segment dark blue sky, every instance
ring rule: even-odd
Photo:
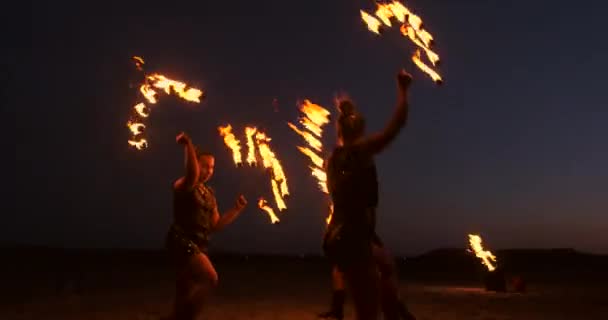
[[[377,159],[382,188],[378,231],[394,251],[408,255],[444,246],[465,247],[468,232],[480,232],[492,248],[531,247],[567,247],[608,254],[608,116],[605,78],[608,67],[604,15],[608,7],[600,1],[412,1],[405,3],[421,16],[435,38],[446,83],[439,89],[408,62],[412,46],[397,36],[375,37],[360,22],[359,9],[373,9],[372,1],[201,1],[186,5],[143,3],[111,7],[105,4],[47,3],[32,6],[31,47],[25,35],[18,46],[3,53],[9,69],[3,112],[16,117],[15,128],[5,127],[3,131],[16,137],[16,211],[5,211],[1,241],[76,247],[161,247],[171,218],[171,182],[183,172],[182,150],[173,142],[178,131],[187,130],[196,142],[217,154],[217,173],[211,184],[217,188],[221,209],[231,206],[238,191],[248,196],[251,206],[236,223],[213,240],[215,249],[249,252],[319,252],[324,215],[321,197],[307,168],[307,159],[295,150],[301,139],[284,124],[297,118],[296,100],[307,98],[329,107],[334,93],[347,90],[367,117],[370,131],[381,129],[395,106],[395,73],[403,66],[413,73],[410,123],[392,147]],[[292,193],[281,225],[270,225],[254,203],[269,181],[259,169],[235,169],[215,127],[226,122],[241,130],[246,124],[262,125],[273,138],[272,143],[288,175]],[[128,87],[138,79],[129,57],[140,54],[148,61],[147,67],[206,90],[209,98],[198,106],[164,96],[149,121],[150,150],[136,153],[125,144],[128,134],[124,124],[138,96],[135,88]],[[280,113],[271,111],[274,97],[280,102]],[[326,145],[333,145],[333,129],[328,131]]]

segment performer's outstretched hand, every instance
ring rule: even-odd
[[[398,73],[397,77],[398,83],[400,90],[405,91],[408,89],[412,81],[412,76],[404,70],[402,70]]]
[[[176,142],[179,144],[185,145],[186,144],[190,141],[191,141],[190,137],[184,132],[180,132],[176,137]]]
[[[243,195],[239,195],[239,196],[236,201],[235,208],[240,211],[244,209],[247,204],[247,200],[246,199]]]

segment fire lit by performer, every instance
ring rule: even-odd
[[[197,319],[202,310],[203,303],[211,291],[218,284],[218,277],[216,271],[207,254],[207,245],[212,234],[217,232],[233,222],[240,214],[248,203],[242,194],[236,200],[234,207],[222,215],[219,214],[214,191],[206,184],[214,172],[215,161],[213,155],[197,150],[186,133],[180,133],[176,139],[177,143],[184,146],[186,171],[184,176],[175,181],[173,188],[173,222],[166,237],[166,244],[172,256],[176,271],[176,287],[173,319],[186,320]]]

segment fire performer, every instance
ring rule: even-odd
[[[408,107],[408,91],[411,81],[411,75],[403,71],[398,74],[398,103],[395,113],[385,129],[380,133],[368,137],[364,136],[365,130],[365,119],[356,111],[353,103],[348,99],[338,99],[337,104],[340,115],[337,121],[338,146],[334,149],[327,162],[327,184],[334,206],[334,214],[325,234],[323,246],[326,255],[339,270],[346,280],[355,306],[356,318],[360,320],[376,319],[379,311],[378,300],[378,272],[386,274],[380,278],[383,314],[386,319],[399,319],[399,302],[396,278],[395,268],[390,256],[383,246],[374,244],[375,232],[375,212],[378,202],[378,186],[374,161],[374,156],[384,150],[396,137],[407,121]],[[390,267],[383,270],[384,265]]]
[[[218,284],[218,275],[207,254],[207,245],[211,234],[220,230],[234,221],[246,206],[247,202],[243,195],[238,196],[234,207],[220,217],[214,192],[206,183],[214,173],[214,156],[208,153],[197,151],[190,138],[184,133],[180,133],[176,138],[177,143],[184,146],[185,154],[186,175],[175,181],[173,188],[173,216],[174,220],[167,235],[166,244],[175,263],[176,271],[176,292],[172,317],[176,320],[185,320],[196,319],[201,312],[204,303],[210,292]]]

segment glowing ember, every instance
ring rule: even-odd
[[[152,74],[147,77],[147,79],[152,81],[152,86],[164,90],[167,94],[171,94],[172,91],[176,93],[180,97],[188,101],[200,103],[200,98],[203,93],[201,90],[194,88],[190,88],[186,89],[186,84],[181,82],[169,79],[163,75],[157,74]]]
[[[143,139],[136,140],[138,141],[130,140],[128,141],[129,145],[133,146],[139,150],[142,150],[148,147],[148,144],[146,140],[142,138]]]
[[[361,17],[366,24],[369,30],[377,34],[380,34],[380,30],[381,22],[375,18],[364,11],[360,9],[361,15]]]
[[[280,193],[278,185],[276,180],[272,179],[271,180],[271,186],[275,200],[277,207],[279,210],[283,210],[287,208],[283,198]]]
[[[247,161],[249,165],[253,165],[256,164],[255,147],[253,137],[257,130],[255,127],[247,127],[246,126],[245,131],[247,142],[248,152],[246,161]]]
[[[491,263],[496,261],[496,257],[489,251],[484,250],[482,244],[482,240],[479,235],[469,234],[469,242],[472,252],[475,253],[476,257],[480,258],[482,262],[487,268],[489,271],[493,271],[497,268]]]
[[[144,118],[148,117],[149,115],[150,114],[146,112],[146,105],[143,103],[138,103],[138,104],[134,106],[134,108],[138,115]]]
[[[143,133],[145,126],[143,123],[137,123],[130,121],[127,122],[127,127],[130,129],[133,134],[133,136],[136,136]]]
[[[416,51],[412,57],[412,61],[420,68],[420,70],[429,75],[435,83],[440,84],[443,82],[443,81],[440,75],[425,64],[421,61],[420,56],[420,52],[421,51],[417,50]]]
[[[280,221],[279,219],[274,212],[274,210],[269,206],[268,205],[265,199],[261,198],[260,198],[258,202],[258,207],[267,213],[271,221],[272,224],[276,223]]]
[[[155,95],[157,94],[148,84],[144,84],[140,86],[140,91],[141,93],[148,102],[152,104],[156,104],[157,102],[157,98],[156,100]]]
[[[232,152],[233,156],[233,160],[236,165],[242,164],[242,160],[240,150],[240,142],[237,140],[232,132],[232,128],[230,124],[226,126],[222,127],[222,126],[218,127],[218,131],[223,138],[226,145]]]

